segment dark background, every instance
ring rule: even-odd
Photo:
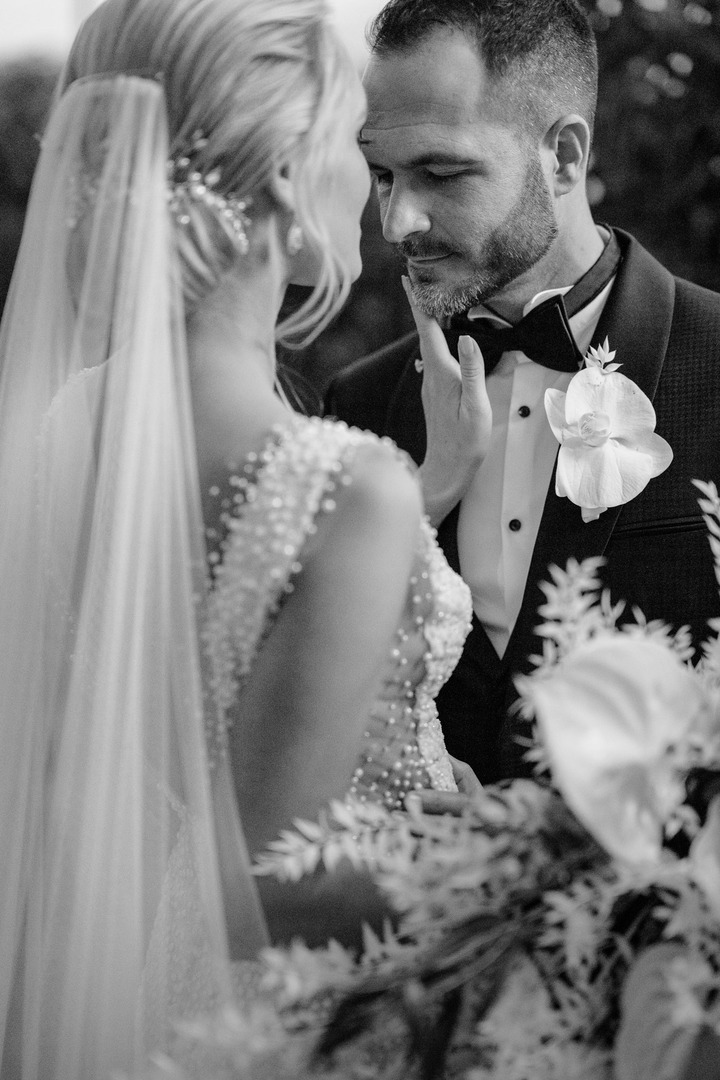
[[[600,60],[600,100],[588,189],[596,219],[628,229],[673,272],[720,292],[720,0],[585,0],[598,37]],[[362,244],[364,270],[344,310],[318,340],[302,351],[282,354],[309,409],[316,407],[330,378],[340,367],[396,338],[413,326],[400,283],[401,264],[381,237],[376,203],[372,197],[365,213]],[[0,67],[0,308],[6,295],[39,146],[37,136],[42,128],[59,67],[48,59],[30,58]]]

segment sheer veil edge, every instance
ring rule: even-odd
[[[164,1048],[179,1001],[178,946],[201,940],[216,998],[229,993],[228,951],[213,807],[225,818],[235,813],[226,775],[211,783],[205,744],[202,663],[198,632],[206,586],[205,557],[179,273],[166,197],[167,123],[163,87],[148,78],[114,76],[81,80],[70,87],[54,109],[45,137],[0,340],[0,720],[4,748],[0,757],[0,1039],[3,1080],[94,1080],[137,1069],[150,1049]],[[197,903],[186,927],[173,927],[167,887],[180,849],[190,861]],[[248,953],[265,940],[241,833],[235,821],[234,878],[246,887]]]

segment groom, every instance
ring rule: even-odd
[[[720,296],[672,276],[627,233],[594,223],[584,189],[596,99],[597,65],[594,38],[580,6],[566,0],[390,0],[373,25],[372,55],[364,78],[370,110],[360,139],[377,185],[384,235],[405,261],[415,306],[443,325],[448,348],[457,356],[459,335],[476,337],[484,357],[493,422],[488,450],[479,430],[483,381],[478,352],[461,354],[461,365],[423,373],[417,334],[412,334],[346,369],[332,384],[325,409],[343,420],[394,438],[419,463],[426,505],[447,556],[472,589],[475,617],[462,660],[437,702],[449,752],[470,764],[483,782],[526,773],[527,724],[516,715],[514,675],[528,671],[543,642],[535,633],[549,565],[603,555],[602,578],[614,597],[640,607],[649,618],[690,625],[696,640],[704,637],[706,619],[720,613],[710,551],[691,479],[720,479]],[[586,523],[578,506],[554,492],[558,444],[544,414],[545,390],[565,390],[588,348],[607,339],[622,372],[653,401],[659,433],[673,448],[673,463],[632,500]]]

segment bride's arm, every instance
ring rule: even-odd
[[[421,499],[417,482],[391,449],[375,444],[361,449],[353,462],[350,485],[338,488],[336,509],[323,517],[302,556],[303,568],[257,658],[239,703],[239,718],[231,735],[231,761],[241,818],[251,852],[257,853],[297,816],[313,819],[327,800],[344,796],[357,762],[367,718],[406,603],[421,514]],[[361,909],[369,920],[382,909],[369,883],[340,876],[315,878],[286,890],[263,878],[259,884],[274,937],[293,933],[293,918],[287,904],[296,906],[296,933],[313,930],[348,938],[341,926],[358,925]]]

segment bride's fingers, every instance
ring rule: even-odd
[[[458,357],[460,366],[462,389],[462,405],[471,413],[485,413],[490,411],[490,403],[488,397],[486,384],[484,359],[480,347],[474,339],[468,335],[463,335],[459,338],[458,349]]]
[[[444,335],[437,321],[422,311],[415,303],[409,279],[403,275],[402,282],[409,302],[420,340],[420,347],[423,365],[427,364],[435,369],[441,367],[450,373],[452,378],[457,378],[459,374],[457,362],[448,348]]]
[[[460,816],[467,809],[469,802],[469,796],[458,792],[436,791],[429,788],[411,792],[405,797],[404,804],[406,809],[415,813],[419,811],[428,814]]]
[[[458,342],[458,358],[462,375],[463,383],[469,385],[477,381],[484,383],[485,371],[484,360],[481,349],[475,340],[470,335],[461,335]]]
[[[453,772],[453,775],[460,793],[467,796],[474,796],[480,794],[484,790],[481,782],[470,765],[448,754]]]
[[[460,387],[461,405],[470,417],[479,415],[484,423],[491,415],[485,380],[485,368],[483,355],[477,342],[469,335],[460,336],[458,344],[458,360],[454,358],[447,344],[444,334],[437,321],[425,313],[416,305],[409,279],[403,275],[402,280],[420,338],[421,361],[415,363],[418,370],[425,371],[426,365],[432,380],[435,375],[441,378],[444,386]]]

